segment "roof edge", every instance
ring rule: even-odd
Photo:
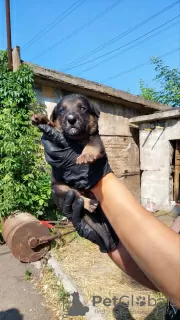
[[[133,106],[137,105],[142,108],[149,109],[156,111],[169,110],[173,108],[171,106],[162,104],[148,100],[138,96],[128,93],[124,91],[118,90],[111,87],[100,84],[101,83],[94,82],[77,77],[50,69],[42,67],[38,65],[27,62],[22,62],[28,65],[32,68],[35,75],[37,77],[51,81],[61,83],[65,85],[70,86],[81,88],[87,91],[97,93],[101,96],[103,100],[108,100],[112,97],[113,98],[119,99],[122,104],[127,102]]]
[[[175,118],[180,118],[180,108],[175,108],[175,109],[167,111],[153,113],[153,114],[146,115],[135,117],[130,119],[129,122],[133,124],[140,124],[150,122],[165,120]]]

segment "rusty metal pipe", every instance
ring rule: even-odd
[[[71,231],[66,232],[62,234],[59,232],[58,232],[53,236],[46,236],[39,238],[31,237],[28,241],[28,243],[29,247],[33,249],[37,247],[38,245],[50,242],[57,239],[58,238],[60,238],[73,232],[75,232],[75,230],[71,230]]]
[[[56,235],[52,236],[46,236],[39,238],[31,237],[28,241],[28,245],[32,248],[36,248],[38,245],[50,242],[60,237],[61,237],[61,233],[59,231]]]

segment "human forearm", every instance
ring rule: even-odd
[[[122,243],[139,267],[156,287],[167,296],[171,297],[171,301],[173,301],[180,307],[180,241],[180,237],[172,230],[167,227],[141,206],[127,189],[114,175],[110,173],[103,178],[92,190],[95,195],[100,202],[103,210],[116,232]]]
[[[122,271],[142,285],[152,290],[157,291],[159,291],[157,289],[152,283],[145,275],[135,262],[131,257],[121,242],[120,242],[116,250],[114,250],[108,253],[109,256],[112,260]]]
[[[132,258],[120,241],[117,249],[112,251],[108,253],[109,256],[112,260],[122,271],[135,280],[144,286],[155,291],[159,291],[145,275]],[[176,233],[180,233],[180,215],[173,223],[171,227]]]

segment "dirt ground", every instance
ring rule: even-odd
[[[67,273],[79,287],[87,300],[95,303],[95,305],[103,315],[105,319],[110,320],[163,320],[166,306],[166,300],[163,295],[150,290],[140,285],[122,272],[110,259],[107,255],[99,252],[99,249],[88,241],[79,237],[75,232],[65,237],[66,243],[59,242],[52,251],[52,253],[59,262],[65,273]],[[159,219],[169,226],[171,225],[173,218],[172,216],[159,212],[157,215]],[[54,282],[52,293],[56,297],[52,300],[56,301],[57,296],[57,292],[63,289],[57,289],[56,279]],[[46,284],[48,281],[48,277],[42,281],[44,282],[43,288],[46,288]],[[55,311],[57,302],[55,303],[53,312]],[[52,295],[50,294],[49,298],[51,299]]]
[[[97,307],[101,310],[105,318],[109,320],[117,319],[136,320],[159,320],[164,319],[166,300],[164,296],[148,289],[140,285],[126,275],[111,261],[107,255],[99,252],[99,249],[88,241],[77,236],[75,240],[72,240],[73,235],[67,237],[65,246],[54,249],[53,253],[60,262],[63,269],[75,282],[81,289],[89,301],[95,301]],[[174,218],[172,215],[165,214],[164,212],[158,212],[156,215],[161,221],[170,226]],[[113,299],[114,297],[118,300]]]

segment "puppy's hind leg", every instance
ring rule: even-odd
[[[64,199],[66,195],[69,190],[73,190],[75,193],[76,197],[80,197],[83,198],[84,202],[84,208],[90,212],[93,213],[96,209],[99,203],[98,202],[96,199],[91,199],[84,196],[78,191],[67,186],[67,185],[56,183],[57,184],[53,184],[53,188],[54,200],[56,199],[56,201],[55,202],[58,207],[58,209],[62,211],[64,200]],[[58,206],[57,204],[58,202]]]

